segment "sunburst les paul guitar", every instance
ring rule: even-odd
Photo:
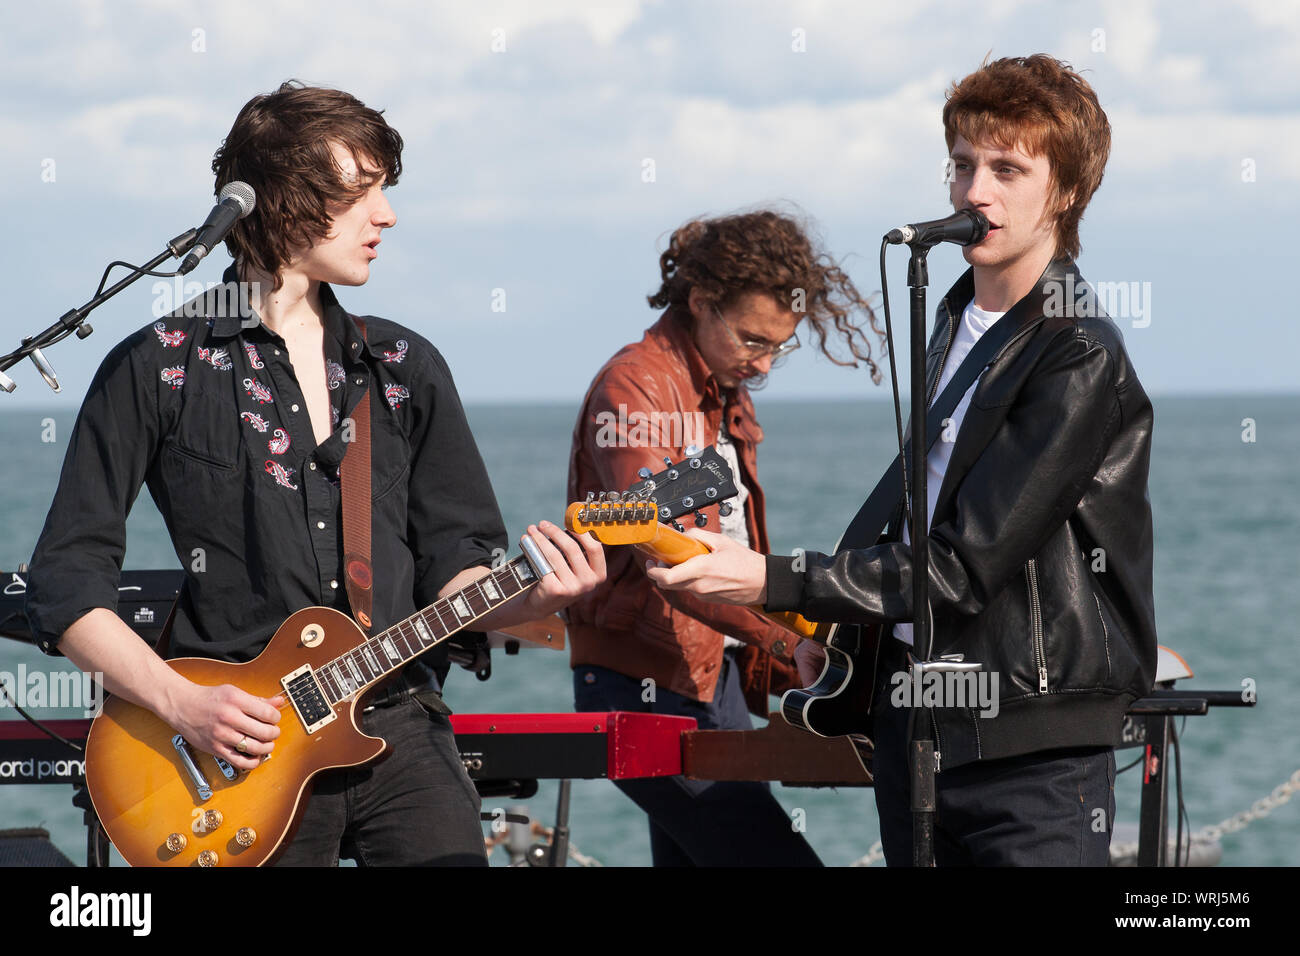
[[[711,447],[686,461],[699,489],[674,487],[670,507],[658,512],[644,500],[659,491],[656,480],[671,473],[679,481],[673,470],[651,477],[645,468],[642,480],[622,493],[612,493],[568,506],[565,526],[576,532],[589,532],[605,545],[630,545],[652,558],[672,566],[709,552],[709,547],[683,533],[681,525],[663,523],[690,510],[697,510],[700,505],[718,502],[735,495],[734,477],[725,461]],[[756,606],[752,609],[803,638],[811,639],[825,647],[825,665],[817,680],[807,688],[786,690],[781,702],[781,713],[789,724],[824,737],[869,736],[869,717],[879,633],[878,626],[811,622],[796,612],[768,612]],[[685,507],[681,506],[681,495],[685,495]]]
[[[451,637],[497,607],[530,589],[551,569],[527,537],[522,555],[387,629],[368,638],[346,614],[316,606],[295,612],[280,626],[258,658],[241,665],[203,658],[178,658],[167,664],[194,683],[210,686],[230,684],[259,697],[286,697],[273,752],[257,768],[242,773],[218,757],[198,750],[151,711],[112,696],[92,724],[86,744],[86,777],[89,793],[104,830],[126,861],[133,866],[256,866],[272,860],[288,839],[309,798],[312,778],[323,770],[364,765],[385,753],[386,741],[361,733],[357,723],[362,695],[409,661]],[[686,513],[680,500],[661,503],[651,500],[645,506],[670,518]],[[686,462],[650,479],[670,487],[669,472],[690,469]]]

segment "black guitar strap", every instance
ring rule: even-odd
[[[1012,308],[983,334],[958,368],[953,378],[931,407],[926,419],[927,453],[941,433],[943,420],[950,416],[970,386],[993,360],[1004,345],[1019,331],[1024,308]],[[896,455],[873,490],[850,523],[836,547],[836,552],[869,547],[876,543],[904,492],[899,456]],[[910,427],[904,439],[910,467]],[[960,316],[955,316],[952,321],[960,321]]]

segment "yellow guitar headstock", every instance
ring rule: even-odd
[[[658,522],[670,522],[675,531],[683,530],[676,518],[694,512],[696,526],[703,526],[706,518],[699,509],[720,503],[720,514],[730,514],[731,507],[727,500],[738,493],[733,476],[725,460],[710,446],[702,451],[692,445],[686,448],[687,458],[675,463],[665,457],[665,469],[654,475],[646,467],[638,471],[639,480],[622,493],[614,491],[587,494],[587,501],[572,503],[566,511],[566,528],[579,533],[590,531],[604,545],[644,544],[653,540],[659,532]]]
[[[656,536],[658,521],[657,506],[654,499],[623,500],[621,498],[605,500],[590,499],[585,502],[573,502],[565,511],[565,528],[576,533],[591,532],[603,545],[625,545],[649,542]]]

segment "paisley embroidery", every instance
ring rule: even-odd
[[[168,331],[164,322],[159,321],[152,325],[160,341],[164,347],[172,348],[181,346],[187,337],[187,333],[184,330]]]
[[[161,379],[169,384],[173,390],[181,388],[184,384],[185,378],[185,368],[177,366],[166,368],[161,371]]]
[[[401,407],[401,403],[410,397],[409,389],[401,385],[396,384],[385,387],[385,396],[388,402],[393,409],[397,409]]]
[[[408,351],[408,342],[403,339],[399,339],[396,343],[397,347],[397,351],[388,351],[383,351],[384,361],[396,364],[402,363]]]
[[[339,364],[328,359],[326,360],[327,380],[328,386],[331,391],[336,389],[342,385],[346,378],[346,373],[343,367]]]
[[[208,348],[200,347],[197,351],[199,358],[208,363],[215,369],[222,371],[228,371],[233,368],[233,364],[226,349],[222,348],[213,350]]]
[[[269,390],[259,382],[251,378],[245,378],[243,382],[244,387],[248,394],[256,401],[262,404],[267,404],[272,403],[273,399]]]
[[[253,343],[245,343],[243,347],[251,367],[256,370],[264,369],[264,363],[259,354],[256,347]]]
[[[277,428],[273,433],[273,437],[268,443],[268,447],[272,454],[281,455],[290,447],[291,441],[290,437],[285,430],[281,428]]]
[[[293,475],[293,469],[289,469],[277,462],[268,459],[265,463],[265,471],[274,477],[276,483],[283,487],[293,490],[297,490],[298,486],[290,481]]]
[[[240,418],[260,432],[266,432],[269,426],[268,421],[256,413],[244,411],[240,413]]]

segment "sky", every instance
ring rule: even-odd
[[[599,365],[656,319],[644,298],[659,285],[658,258],[672,229],[693,217],[773,205],[809,218],[823,246],[864,292],[880,290],[879,236],[895,226],[948,214],[941,112],[947,87],[992,57],[1048,52],[1085,71],[1112,123],[1114,142],[1105,178],[1081,226],[1083,275],[1110,289],[1135,368],[1152,395],[1296,391],[1297,316],[1281,286],[1294,267],[1289,223],[1300,221],[1300,2],[1277,2],[913,2],[672,3],[643,0],[439,3],[229,2],[64,2],[6,5],[0,13],[0,203],[8,219],[0,243],[9,289],[0,324],[0,353],[89,299],[110,260],[145,261],[169,238],[202,221],[214,201],[210,159],[244,102],[290,78],[347,90],[383,113],[406,141],[402,181],[387,193],[397,215],[364,287],[337,290],[347,309],[399,321],[426,336],[445,353],[466,403],[578,402]],[[65,387],[54,396],[28,361],[9,371],[19,388],[0,407],[77,407],[98,363],[116,342],[219,278],[227,260],[221,249],[188,278],[189,288],[146,278],[91,315],[94,335],[57,344],[47,354]],[[806,347],[770,378],[763,396],[773,399],[887,399],[863,369],[839,368]],[[965,267],[957,248],[945,245],[930,254],[931,307]],[[895,325],[906,349],[906,253],[894,249],[888,261]]]

